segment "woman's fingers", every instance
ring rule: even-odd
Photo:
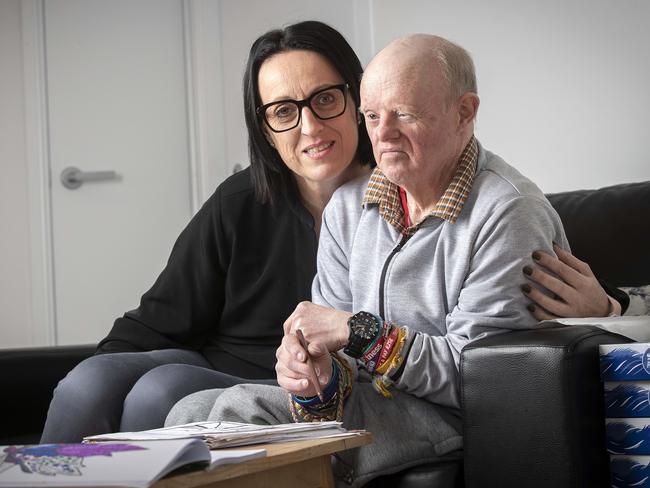
[[[549,271],[558,277],[560,281],[572,286],[575,286],[583,276],[579,271],[563,261],[543,251],[535,251],[532,256],[536,264]]]
[[[590,267],[586,262],[582,261],[569,252],[563,249],[554,243],[553,248],[558,257],[560,261],[568,266],[582,275],[586,276],[593,277],[594,275]]]
[[[524,275],[530,280],[540,285],[553,293],[562,299],[566,301],[570,298],[573,288],[562,279],[553,276],[547,272],[542,268],[535,266],[525,266],[523,270]],[[567,265],[560,263],[562,267]],[[557,259],[553,258],[557,262],[559,262]],[[539,260],[541,263],[542,259]]]
[[[549,313],[542,308],[535,305],[531,304],[527,307],[532,314],[538,321],[549,320],[553,320],[559,317]]]
[[[545,311],[549,312],[555,316],[565,316],[568,311],[568,307],[564,301],[548,295],[536,288],[527,284],[522,285],[522,290],[537,306],[534,308],[539,309],[541,308]],[[533,311],[533,315],[536,317],[538,316]],[[546,321],[548,318],[544,318]]]
[[[542,251],[537,251],[532,255],[539,266],[526,266],[523,270],[527,278],[536,284],[550,292],[549,294],[528,284],[521,286],[524,293],[537,305],[550,314],[562,317],[595,317],[604,316],[609,313],[609,299],[588,265],[555,245],[558,259]]]

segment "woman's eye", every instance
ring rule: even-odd
[[[273,116],[277,118],[288,118],[292,117],[295,113],[295,106],[287,104],[285,105],[280,105],[276,106],[273,112]]]
[[[325,105],[332,104],[335,100],[335,99],[334,95],[328,92],[320,94],[317,98],[317,103],[320,105]]]

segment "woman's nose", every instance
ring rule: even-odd
[[[308,135],[312,135],[318,133],[323,127],[322,120],[315,116],[310,107],[303,107],[301,115],[301,133]]]

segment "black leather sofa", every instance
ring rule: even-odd
[[[624,337],[587,326],[508,333],[472,343],[461,354],[462,410],[464,421],[464,476],[459,476],[456,484],[468,487],[530,488],[541,487],[565,488],[609,486],[608,458],[605,450],[602,393],[598,367],[598,344],[629,342]],[[637,286],[650,284],[650,181],[591,190],[567,192],[548,196],[562,218],[574,254],[590,263],[596,275],[617,286]],[[0,352],[0,444],[38,441],[53,388],[69,369],[95,351],[92,345],[6,350]],[[427,465],[378,480],[376,486],[405,487],[434,487],[440,474]]]

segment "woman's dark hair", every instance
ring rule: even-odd
[[[326,24],[316,21],[304,21],[284,28],[270,31],[259,37],[254,43],[251,48],[243,80],[243,88],[245,117],[249,138],[249,154],[251,166],[251,173],[256,195],[260,201],[273,203],[275,197],[284,193],[295,185],[291,171],[283,161],[276,150],[271,147],[265,136],[262,118],[255,111],[261,103],[258,84],[258,75],[263,62],[277,53],[295,50],[303,50],[312,51],[319,54],[329,61],[349,86],[349,91],[357,109],[360,103],[360,82],[363,70],[361,63],[351,47],[339,32]],[[364,117],[359,125],[359,141],[356,155],[361,164],[374,164],[371,144],[366,131]]]

